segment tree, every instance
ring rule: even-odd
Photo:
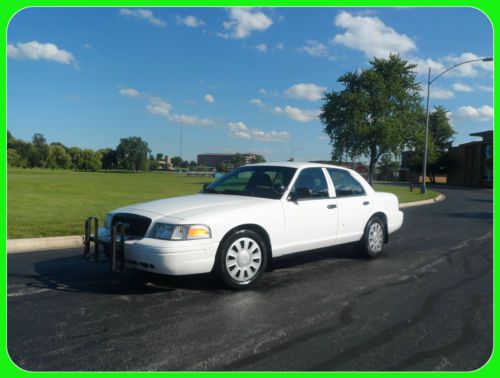
[[[353,159],[359,156],[367,156],[369,160],[369,180],[372,184],[376,164],[379,158],[386,153],[398,154],[411,137],[412,130],[417,129],[419,117],[423,111],[421,104],[420,87],[416,80],[415,65],[409,63],[398,56],[391,54],[388,59],[373,58],[368,69],[344,74],[337,81],[343,85],[343,90],[329,92],[325,95],[324,102],[321,108],[320,119],[324,125],[324,131],[330,138],[332,148],[332,160],[342,161],[346,157]]]
[[[438,106],[430,113],[429,120],[429,132],[427,158],[427,173],[431,182],[435,182],[437,173],[444,173],[449,165],[448,150],[452,145],[455,132],[448,118],[448,112],[443,106]],[[413,171],[420,172],[422,171],[425,137],[425,129],[420,128],[414,135],[409,145],[411,153],[410,162],[410,167]],[[425,124],[425,118],[422,116],[422,124]]]
[[[147,170],[149,167],[149,161],[148,156],[151,151],[148,146],[148,143],[144,141],[139,137],[120,138],[120,142],[117,148],[117,158],[119,166],[124,169],[133,170],[136,172],[139,170]]]
[[[176,156],[171,159],[171,164],[172,162],[173,167],[180,167],[182,165],[183,161],[182,157]]]
[[[69,148],[68,149],[68,154],[70,155],[71,163],[71,167],[75,170],[77,170],[81,167],[83,159],[82,151],[80,148],[76,147],[71,147]]]
[[[231,163],[238,167],[246,164],[246,159],[244,155],[239,153],[235,153],[231,158]]]
[[[101,154],[98,152],[94,151],[90,149],[86,149],[82,150],[82,164],[80,169],[82,169],[86,171],[91,170],[89,171],[93,171],[101,169],[102,164],[101,159]]]
[[[7,158],[8,166],[13,167],[25,167],[27,163],[27,161],[20,156],[17,151],[13,148],[8,148],[7,151]]]
[[[68,169],[71,165],[71,156],[67,153],[66,148],[59,144],[51,144],[48,149],[47,166],[53,169],[56,168],[61,168]]]
[[[261,155],[255,155],[250,161],[250,163],[254,164],[257,163],[265,163],[266,161],[266,159]]]
[[[117,151],[111,148],[105,148],[98,151],[101,155],[101,158],[102,168],[107,172],[108,169],[113,169],[117,168],[118,164],[117,159]]]
[[[160,161],[164,159],[164,154],[160,153],[157,153],[156,156],[156,160],[159,161]]]
[[[383,155],[382,155],[379,162],[377,166],[378,171],[382,178],[382,179],[386,181],[393,178],[396,171],[398,171],[400,164],[392,159],[392,154],[388,153]]]
[[[32,142],[33,147],[32,154],[31,158],[33,166],[42,167],[46,167],[49,147],[43,134],[37,133],[33,135]]]
[[[197,162],[195,161],[190,161],[189,164],[190,168],[191,167],[197,166]]]

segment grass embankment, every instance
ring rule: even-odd
[[[427,189],[426,194],[421,194],[419,185],[414,186],[412,193],[410,190],[409,185],[401,185],[379,184],[374,184],[374,190],[382,192],[389,192],[395,194],[398,198],[400,203],[404,203],[423,200],[432,199],[438,196],[440,194],[435,191]]]
[[[102,221],[107,211],[134,203],[169,197],[196,193],[201,190],[203,183],[209,182],[213,179],[209,177],[188,177],[184,174],[160,172],[131,173],[127,172],[75,172],[68,170],[21,169],[8,169],[8,239],[20,238],[71,235],[83,234],[84,230],[83,224],[86,217],[96,215]],[[417,187],[412,194],[407,186],[376,184],[375,190],[395,193],[401,202],[414,201],[436,197],[438,193],[430,191],[425,195],[421,195]]]
[[[203,184],[213,179],[209,177],[188,177],[184,174],[160,172],[135,173],[123,172],[75,172],[68,170],[21,169],[9,169],[7,178],[8,184],[8,239],[83,234],[85,217],[96,215],[102,221],[107,211],[134,203],[200,192]]]

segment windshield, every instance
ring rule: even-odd
[[[279,199],[287,188],[296,170],[295,168],[272,166],[246,166],[233,170],[212,183],[205,188],[201,193],[209,193],[252,196],[273,199]]]

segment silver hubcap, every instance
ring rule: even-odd
[[[258,244],[251,238],[244,237],[238,239],[231,244],[226,255],[225,266],[228,273],[233,279],[239,282],[243,282],[251,280],[257,273],[262,263],[262,253]]]
[[[370,226],[369,232],[368,243],[369,241],[369,246],[372,252],[380,252],[382,249],[384,235],[383,234],[383,230],[380,224],[379,223],[375,223]]]

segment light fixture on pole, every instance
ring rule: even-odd
[[[421,193],[426,194],[427,159],[428,143],[428,135],[429,123],[430,111],[429,107],[430,97],[430,88],[431,84],[448,71],[464,64],[480,61],[487,62],[493,61],[493,57],[485,57],[487,58],[482,58],[465,61],[457,64],[448,68],[439,74],[431,80],[431,69],[429,66],[428,72],[427,89],[426,112],[426,125],[425,129],[424,152],[422,172],[422,180]]]

